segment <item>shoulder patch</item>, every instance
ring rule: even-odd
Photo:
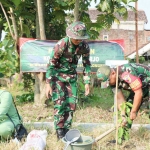
[[[127,83],[131,83],[131,80],[130,73],[126,72],[124,72],[121,76],[123,80],[127,82]]]
[[[122,79],[129,84],[133,91],[134,91],[142,87],[142,83],[139,77],[133,75],[128,72],[124,72],[121,76]]]

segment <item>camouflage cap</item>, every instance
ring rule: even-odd
[[[74,39],[79,39],[83,40],[84,39],[88,39],[89,37],[86,31],[86,28],[84,23],[79,21],[73,23],[67,27],[66,32],[67,36]]]
[[[105,65],[104,65],[100,67],[99,67],[96,74],[98,79],[104,82],[108,80],[106,79],[108,79],[110,74],[110,70],[111,70],[109,66]]]

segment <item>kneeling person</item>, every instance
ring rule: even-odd
[[[18,114],[17,114],[17,111],[16,109],[13,102],[12,95],[8,91],[0,90],[0,139],[1,141],[4,141],[11,138],[13,135],[15,129],[14,129],[14,124],[15,124],[15,127],[17,124],[20,124],[20,120],[19,121]],[[12,121],[10,120],[11,117]],[[12,123],[13,120],[14,124]],[[7,115],[9,115],[9,117]],[[10,117],[10,118],[9,117]]]

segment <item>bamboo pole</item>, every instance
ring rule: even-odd
[[[95,142],[96,142],[103,138],[107,135],[114,131],[116,128],[115,126],[114,128],[112,128],[102,134],[96,138],[95,137]]]

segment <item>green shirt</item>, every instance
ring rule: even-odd
[[[13,102],[12,96],[9,92],[2,90],[0,90],[0,123],[5,121],[6,120],[10,120],[6,114],[8,114],[10,116],[14,123],[16,125],[20,123],[16,109]]]

